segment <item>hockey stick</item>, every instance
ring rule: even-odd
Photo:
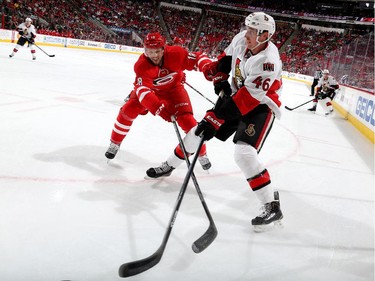
[[[217,229],[209,210],[206,203],[195,176],[194,172],[192,172],[191,177],[197,192],[206,214],[209,220],[209,226],[205,233],[192,244],[192,248],[195,253],[199,253],[206,249],[215,239],[217,235]],[[186,150],[177,125],[176,121],[175,116],[172,116],[172,120],[176,134],[178,138],[179,143],[183,152],[186,164],[189,169],[191,164],[187,155]],[[199,151],[196,152],[199,153]]]
[[[55,57],[54,53],[53,55],[51,55],[47,53],[41,48],[39,46],[32,42],[28,39],[26,38],[27,41],[31,44],[35,46],[48,56],[51,57]]]
[[[195,91],[204,98],[208,101],[214,105],[216,104],[201,93],[201,92],[196,89],[188,83],[185,81],[185,84],[189,86],[189,87]]]
[[[199,144],[197,151],[194,156],[193,160],[189,168],[182,185],[173,211],[161,244],[157,250],[153,254],[146,258],[122,264],[119,269],[119,276],[124,278],[136,275],[145,271],[151,268],[157,264],[161,259],[173,227],[176,218],[190,178],[199,155],[199,152],[205,140],[202,138]]]
[[[297,106],[293,108],[291,108],[287,106],[285,106],[286,109],[290,111],[294,110],[308,103],[309,103],[315,99],[316,98],[313,99],[308,101]]]

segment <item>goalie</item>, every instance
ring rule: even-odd
[[[325,103],[326,110],[327,110],[325,114],[326,116],[332,113],[333,111],[333,107],[331,102],[334,98],[336,94],[336,90],[340,88],[337,82],[333,76],[329,75],[329,70],[324,68],[323,72],[323,76],[319,81],[317,86],[317,90],[315,94],[315,97],[313,101],[313,107],[307,110],[314,112],[316,111],[316,108],[319,100],[321,100],[323,104]]]

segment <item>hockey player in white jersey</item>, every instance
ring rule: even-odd
[[[262,206],[262,212],[251,221],[255,231],[262,231],[279,224],[283,216],[280,209],[279,194],[274,191],[270,175],[265,166],[259,158],[258,154],[271,130],[274,119],[281,116],[279,96],[278,92],[281,87],[281,78],[282,64],[277,47],[270,40],[275,31],[275,23],[272,17],[262,12],[255,12],[246,17],[245,21],[246,29],[234,37],[230,45],[220,57],[208,67],[204,73],[206,78],[213,81],[215,93],[224,95],[214,108],[208,111],[195,130],[191,130],[184,138],[184,144],[188,153],[194,153],[200,141],[200,137],[209,140],[215,136],[218,140],[225,141],[234,133],[234,160],[241,170],[250,188],[259,200]],[[149,175],[165,176],[184,161],[172,154],[161,167],[151,168],[145,173]],[[227,82],[230,74],[232,78],[231,83]]]
[[[36,52],[33,44],[36,36],[36,31],[31,19],[26,17],[25,21],[18,26],[18,32],[20,36],[17,42],[17,43],[9,57],[13,57],[18,51],[20,47],[24,45],[27,41],[28,43],[28,48],[29,46],[31,51],[32,57],[34,61],[36,58],[35,54]]]
[[[339,86],[336,80],[333,76],[329,75],[329,70],[324,68],[323,73],[323,77],[320,78],[317,85],[316,90],[317,88],[313,102],[313,107],[307,110],[314,112],[316,111],[317,106],[319,99],[322,103],[323,107],[325,107],[326,111],[325,115],[327,116],[333,112],[333,107],[331,102],[334,98],[336,94],[336,92],[339,88]]]

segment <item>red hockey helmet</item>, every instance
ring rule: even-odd
[[[160,33],[156,32],[157,33],[149,33],[144,40],[144,47],[147,48],[156,49],[164,47],[166,42],[165,43],[165,39]]]

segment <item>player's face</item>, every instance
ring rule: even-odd
[[[160,65],[161,61],[163,57],[164,52],[164,48],[160,48],[156,49],[145,48],[145,55],[156,65]]]
[[[25,23],[26,27],[30,27],[31,26],[31,22],[27,21]]]
[[[252,50],[254,48],[258,46],[257,37],[259,42],[263,42],[266,41],[268,34],[268,32],[265,32],[258,37],[257,33],[258,33],[257,29],[251,28],[252,27],[247,27],[247,31],[245,35],[246,42],[247,48]]]

